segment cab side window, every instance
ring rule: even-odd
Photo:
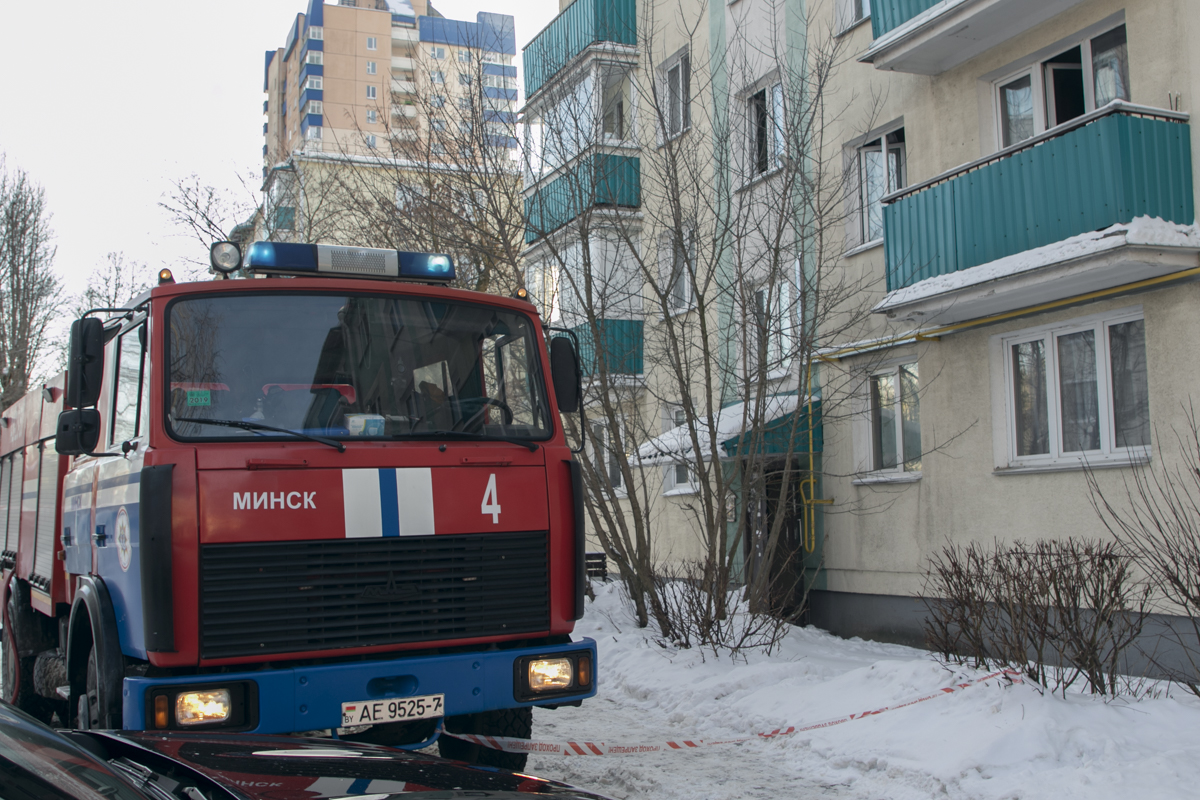
[[[121,334],[116,350],[117,360],[115,372],[113,411],[110,444],[116,444],[136,438],[145,432],[148,413],[148,382],[144,373],[145,349],[144,345],[146,325],[143,323]]]

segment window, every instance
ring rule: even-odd
[[[690,309],[693,303],[691,274],[695,271],[695,253],[694,230],[690,227],[681,232],[675,231],[664,232],[660,238],[659,248],[660,266],[663,277],[663,284],[669,312],[673,313]]]
[[[613,492],[619,494],[625,494],[620,455],[624,433],[622,421],[618,418],[618,435],[614,438],[607,422],[595,421],[591,422],[592,436],[592,464],[598,475],[606,479]]]
[[[309,140],[322,140],[322,126],[311,126],[307,128],[306,137]]]
[[[680,494],[691,493],[695,491],[693,483],[693,471],[689,463],[685,461],[665,466],[664,471],[664,494]],[[664,430],[670,430],[687,425],[686,410],[681,406],[675,405],[666,407],[666,418],[664,422]]]
[[[373,85],[367,85],[366,88],[366,99],[372,100],[377,98],[377,87]]]
[[[309,115],[323,115],[323,101],[311,100],[306,105],[304,114]]]
[[[918,369],[917,363],[903,365],[872,375],[869,381],[869,404],[871,453],[870,470],[878,472],[920,472],[922,455],[920,423]]]
[[[445,83],[445,79],[443,71],[430,71],[430,81],[432,84],[436,84],[440,85]]]
[[[690,128],[690,63],[689,54],[685,52],[665,67],[665,86],[667,137],[673,137],[678,135]]]
[[[309,76],[306,80],[304,88],[306,90],[323,90],[323,76]]]
[[[376,124],[378,121],[378,114],[377,110],[373,109],[369,109],[366,113],[367,124]]]
[[[323,52],[311,50],[307,52],[306,63],[312,65],[323,65]]]
[[[845,30],[870,17],[871,13],[871,0],[839,0],[839,28]]]
[[[445,97],[441,95],[432,95],[430,98],[430,103],[431,107],[441,109],[444,105],[445,101]]]
[[[777,379],[786,376],[785,370],[791,357],[794,330],[792,321],[795,311],[792,305],[792,287],[786,280],[776,284],[760,286],[751,292],[745,329],[746,362],[747,378]]]
[[[463,96],[458,98],[458,106],[461,110],[470,111],[472,107],[472,98],[469,96]]]
[[[855,155],[855,170],[857,181],[858,212],[859,228],[857,238],[860,244],[883,239],[883,211],[881,197],[905,187],[906,181],[905,136],[902,128],[884,135],[857,148]]]
[[[459,121],[458,126],[459,132],[465,134],[470,134],[473,129],[471,122],[467,121]]]
[[[312,40],[323,40],[323,27],[317,26],[309,26],[307,33],[307,39]]]
[[[470,86],[472,81],[470,74],[462,73],[458,73],[458,82],[460,86]]]
[[[758,176],[766,173],[781,165],[784,152],[784,115],[783,88],[781,83],[775,83],[751,95],[749,102],[749,116],[748,120],[750,136],[748,160],[750,165],[750,176]]]
[[[458,52],[458,61],[461,63],[471,63],[471,51],[464,49],[459,49]]]
[[[431,46],[429,52],[430,58],[437,60],[445,59],[445,47]]]
[[[1087,39],[1055,56],[1002,79],[996,83],[997,118],[1001,147],[1012,146],[1048,129],[1069,121],[1118,99],[1130,100],[1126,27],[1122,25],[1098,36]]]
[[[436,118],[431,118],[430,123],[432,130],[441,132],[446,130],[445,122],[443,120]]]
[[[113,418],[109,444],[116,444],[136,438],[145,431],[148,412],[148,384],[143,375],[145,325],[141,324],[121,335],[117,348],[116,380],[114,387]]]
[[[369,75],[373,75],[377,74],[377,62],[373,61],[366,61],[366,73]]]
[[[376,149],[377,145],[377,139],[375,134],[367,134],[364,138],[367,147],[372,150]]]
[[[1099,316],[998,337],[1004,365],[1009,467],[1076,466],[1083,460],[1092,463],[1108,460],[1122,461],[1149,456],[1150,426],[1144,320],[1139,310],[1108,316]]]
[[[366,46],[367,50],[372,51],[377,50],[377,37],[366,37]]]

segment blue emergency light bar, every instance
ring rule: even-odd
[[[327,245],[280,243],[259,241],[251,244],[245,259],[244,270],[257,274],[370,278],[377,279],[448,282],[456,277],[453,261],[449,255],[406,252],[394,250]]]

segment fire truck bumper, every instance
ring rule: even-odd
[[[124,678],[123,721],[126,730],[217,730],[265,733],[289,733],[343,727],[343,704],[382,703],[408,698],[444,695],[442,717],[525,706],[571,703],[596,695],[596,643],[587,638],[564,645],[328,664],[302,667],[157,678]]]

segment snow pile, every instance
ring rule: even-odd
[[[1200,703],[1183,690],[1149,700],[1103,702],[1086,695],[1048,696],[1027,685],[1003,686],[994,681],[922,703],[824,729],[776,739],[646,755],[597,757],[530,756],[528,771],[620,798],[723,800],[736,798],[825,797],[903,800],[909,798],[1084,798],[1088,800],[1193,797],[1200,782]],[[714,658],[710,652],[664,648],[649,631],[636,629],[616,584],[604,584],[575,632],[598,640],[600,693],[581,708],[535,711],[534,738],[638,743],[661,740],[732,738],[888,706],[979,675],[946,670],[924,652],[899,646],[840,639],[812,628],[792,629],[775,655],[751,654],[745,662]]]
[[[740,402],[719,410],[716,415],[717,441],[723,443],[742,435],[756,420],[771,421],[796,410],[802,402],[808,404],[809,398],[802,399],[796,395],[772,395],[764,398],[761,407]],[[635,465],[644,466],[659,464],[681,463],[696,460],[688,424],[674,427],[639,447],[634,460]],[[710,431],[703,410],[697,409],[697,438],[700,452],[708,452],[711,445]]]
[[[1041,247],[1028,250],[967,269],[932,277],[889,293],[872,311],[879,312],[945,293],[974,286],[1087,256],[1091,256],[1126,245],[1163,246],[1200,249],[1200,224],[1182,225],[1155,218],[1141,216],[1126,224],[1116,224],[1100,231],[1085,233]]]

